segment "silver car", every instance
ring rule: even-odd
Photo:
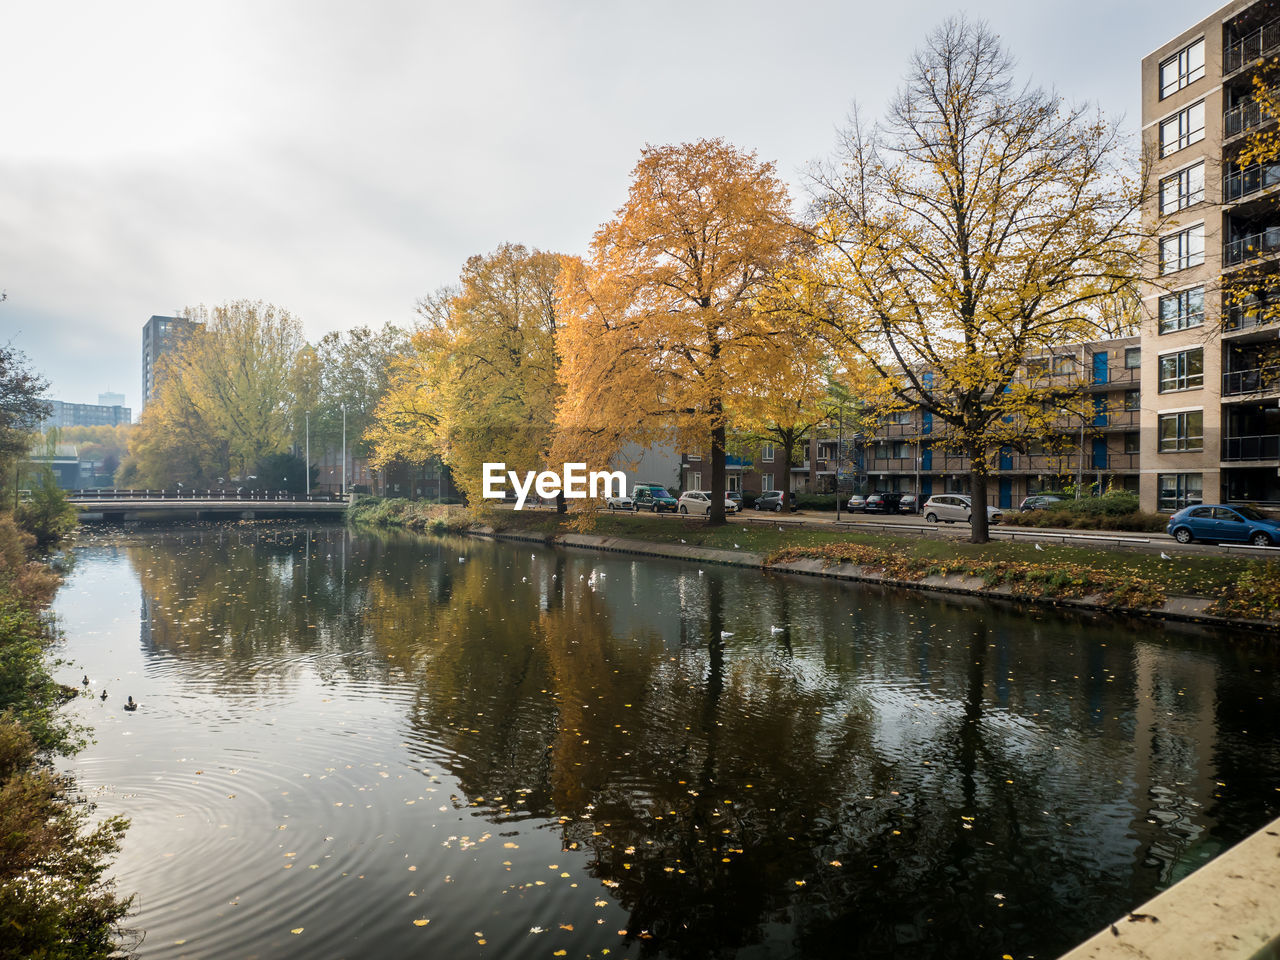
[[[968,495],[954,494],[931,496],[925,503],[922,511],[926,522],[935,523],[940,521],[948,523],[961,522],[971,522],[972,510],[972,500]],[[1004,515],[1000,510],[992,506],[987,506],[988,524],[999,523]]]

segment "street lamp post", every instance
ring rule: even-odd
[[[310,496],[310,463],[309,440],[309,411],[307,411],[305,417],[306,428],[305,429],[305,462],[304,466],[305,486],[306,496],[308,500]]]
[[[347,412],[344,404],[342,408],[343,416],[342,449],[342,471],[341,494],[344,500],[346,496],[347,476]]]

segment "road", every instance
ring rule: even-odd
[[[1139,552],[1164,553],[1170,556],[1231,556],[1270,559],[1280,555],[1280,547],[1255,547],[1244,544],[1179,544],[1166,533],[1095,531],[993,525],[990,530],[992,539],[1039,543],[1043,545],[1067,545],[1085,548],[1130,550]],[[842,510],[837,522],[834,512],[807,510],[780,513],[758,512],[749,509],[729,518],[732,523],[774,523],[780,528],[795,526],[811,529],[841,530],[961,539],[968,539],[967,524],[926,523],[919,515],[852,514]],[[658,520],[676,515],[642,513],[638,515]]]

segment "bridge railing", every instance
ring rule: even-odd
[[[185,500],[243,502],[314,502],[318,503],[347,502],[350,494],[329,493],[297,494],[287,491],[255,490],[241,490],[221,488],[189,488],[184,486],[176,489],[141,489],[95,488],[68,490],[68,500],[72,502],[93,501],[181,501]]]

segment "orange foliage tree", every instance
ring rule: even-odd
[[[750,390],[753,365],[742,362],[749,353],[757,363],[769,363],[779,320],[758,306],[760,297],[785,265],[796,234],[790,222],[788,194],[771,165],[719,139],[645,148],[633,172],[627,202],[595,233],[587,260],[566,259],[562,278],[561,385],[556,450],[563,458],[600,466],[614,459],[625,444],[674,443],[685,449],[711,450],[712,523],[724,521],[726,413],[732,392]]]

